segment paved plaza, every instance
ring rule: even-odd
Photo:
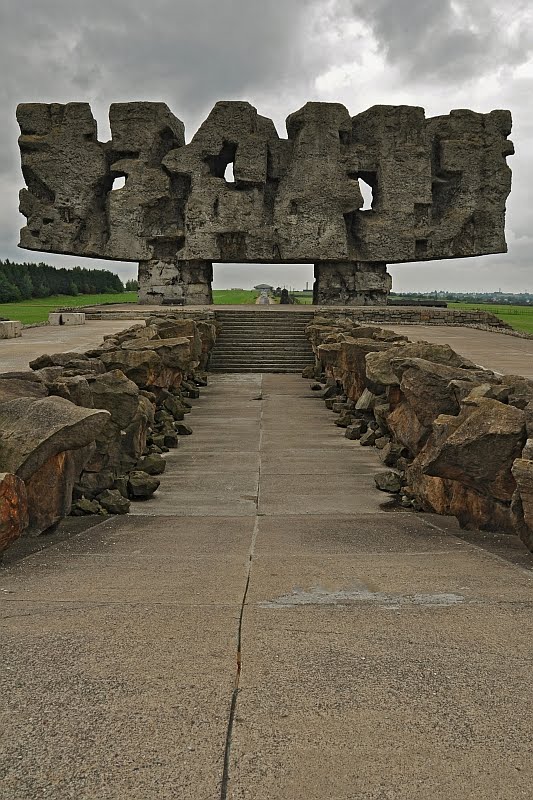
[[[511,800],[530,797],[532,777],[529,716],[532,658],[533,561],[513,537],[496,537],[498,551],[485,547],[483,535],[462,536],[453,520],[390,509],[389,497],[375,490],[373,476],[381,468],[376,451],[347,440],[307,382],[294,375],[214,375],[190,414],[195,433],[170,454],[160,490],[151,501],[135,505],[133,515],[105,520],[90,529],[22,558],[10,555],[0,575],[3,652],[1,734],[3,799],[20,800],[37,797],[120,800],[190,799],[317,800],[464,798]]]

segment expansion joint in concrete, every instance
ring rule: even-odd
[[[253,399],[261,400],[261,410],[259,424],[259,460],[255,504],[256,502],[256,513],[248,556],[245,583],[243,594],[240,607],[237,635],[236,662],[235,681],[231,697],[224,749],[223,771],[220,788],[220,800],[227,800],[230,779],[231,749],[234,725],[240,688],[240,681],[242,673],[243,633],[244,614],[247,603],[247,599],[251,578],[251,574],[258,531],[260,493],[261,477],[261,455],[263,432],[263,414],[264,410],[263,401],[263,375],[261,375],[261,389],[258,397]]]

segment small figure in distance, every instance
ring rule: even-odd
[[[281,292],[280,300],[280,304],[290,304],[290,299],[288,290],[285,287]]]

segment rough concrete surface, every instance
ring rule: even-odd
[[[505,203],[511,187],[511,173],[505,159],[515,151],[510,141],[511,113],[500,109],[483,114],[462,109],[427,120],[421,107],[376,105],[354,117],[339,103],[309,102],[286,118],[287,138],[280,138],[273,123],[246,101],[218,101],[189,143],[185,144],[184,125],[163,103],[145,102],[113,103],[110,108],[111,142],[99,143],[95,121],[88,103],[24,103],[17,108],[22,169],[27,187],[20,192],[20,210],[28,222],[21,232],[21,246],[27,249],[139,262],[140,300],[146,303],[170,298],[190,304],[211,302],[212,263],[315,263],[315,301],[328,304],[384,304],[391,285],[385,264],[505,252]],[[365,210],[359,180],[372,189],[372,207]]]
[[[330,800],[473,800],[530,798],[533,775],[530,757],[533,561],[515,537],[497,537],[497,553],[485,545],[489,537],[459,532],[455,520],[397,510],[373,486],[372,475],[381,467],[376,452],[347,440],[307,382],[293,375],[215,375],[193,408],[194,431],[168,458],[161,488],[152,500],[136,505],[134,516],[111,519],[24,557],[11,552],[0,575],[2,653],[0,731],[3,798],[139,799]]]

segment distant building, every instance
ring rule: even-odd
[[[273,291],[275,287],[265,284],[259,284],[254,287],[255,290],[262,291]]]

